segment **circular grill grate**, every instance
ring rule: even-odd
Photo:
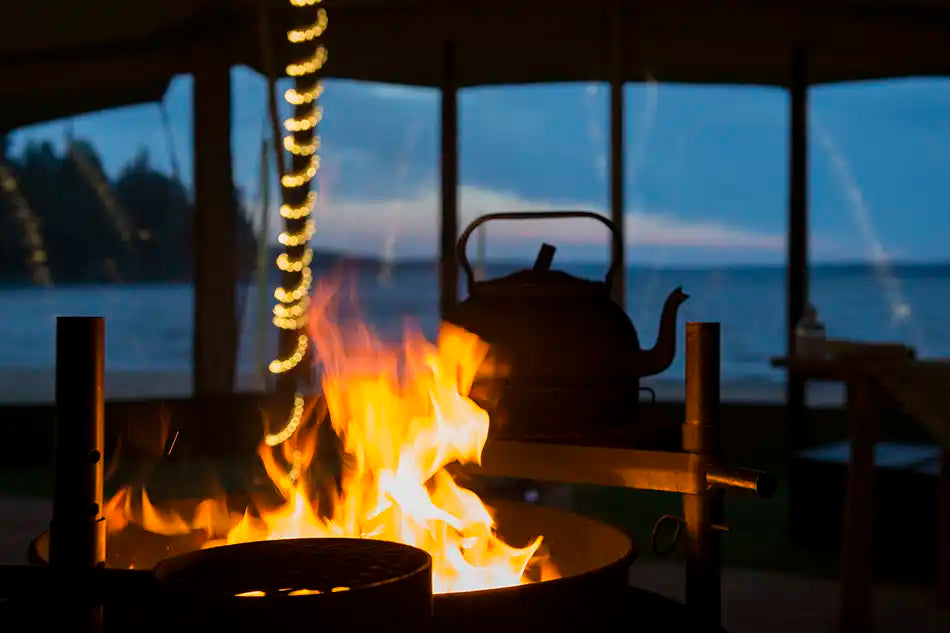
[[[214,622],[219,630],[287,630],[309,624],[318,625],[321,630],[354,633],[378,633],[398,621],[416,633],[430,631],[432,619],[431,558],[424,551],[397,543],[358,539],[324,538],[256,542],[201,550],[164,560],[155,567],[154,574],[163,588],[163,613],[157,618],[164,621],[151,630],[170,630],[207,633],[207,623]]]
[[[415,548],[391,542],[338,538],[269,541],[219,547],[193,552],[165,560],[156,567],[155,574],[158,580],[173,590],[210,598],[229,598],[245,592],[257,591],[265,593],[268,598],[299,597],[288,595],[293,590],[313,590],[329,595],[345,591],[356,591],[391,584],[418,574],[429,574],[431,562],[428,554]]]

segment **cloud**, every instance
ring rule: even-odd
[[[404,101],[406,100],[431,99],[433,95],[434,89],[430,88],[379,83],[366,83],[364,89],[369,96],[381,99],[400,100]]]
[[[437,190],[429,189],[408,197],[371,200],[331,199],[317,214],[317,229],[315,243],[318,247],[376,254],[386,253],[397,259],[411,257],[430,257],[435,255],[438,241],[440,203]],[[635,210],[626,215],[627,244],[632,250],[641,247],[662,247],[719,251],[724,258],[739,251],[784,255],[785,239],[784,234],[759,232],[712,220],[689,221],[672,214]],[[565,255],[583,256],[590,252],[599,252],[608,241],[605,228],[588,219],[551,222],[519,222],[492,229],[488,247],[490,256],[509,254],[515,249],[537,243],[538,238],[554,241]],[[460,229],[474,218],[488,212],[503,211],[584,210],[599,212],[604,210],[592,205],[560,204],[551,201],[531,200],[513,194],[477,187],[465,186],[460,189]]]

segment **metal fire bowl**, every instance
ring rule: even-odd
[[[557,579],[497,589],[434,595],[434,625],[436,630],[459,632],[476,631],[524,631],[543,626],[547,632],[589,629],[593,621],[611,621],[625,602],[629,568],[636,557],[636,548],[630,537],[612,526],[567,511],[516,502],[487,502],[494,509],[499,536],[514,546],[525,546],[538,535],[543,535],[545,546],[560,575]],[[170,538],[148,533],[130,527],[117,534],[110,534],[107,546],[107,567],[145,569],[155,567],[161,560],[197,549],[204,538],[203,533]],[[30,546],[30,560],[41,565],[47,560],[48,536],[43,532]]]
[[[254,542],[196,551],[166,559],[155,566],[154,575],[165,591],[166,618],[174,630],[206,631],[209,622],[224,630],[290,630],[306,622],[317,624],[323,630],[373,633],[388,630],[393,622],[400,622],[406,630],[426,632],[430,629],[432,618],[431,557],[423,551],[406,545],[382,541],[338,538]],[[319,594],[292,596],[287,592],[301,589],[318,590]],[[266,595],[259,597],[239,597],[235,594],[262,590]]]
[[[523,545],[538,535],[543,535],[551,560],[561,576],[557,579],[499,589],[434,595],[434,622],[436,630],[473,632],[496,631],[586,631],[599,629],[605,623],[618,619],[628,584],[628,571],[636,556],[636,548],[630,537],[612,526],[567,511],[515,502],[493,503],[499,534],[510,544]]]

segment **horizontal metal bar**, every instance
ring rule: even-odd
[[[774,476],[766,472],[747,468],[718,465],[710,465],[707,470],[706,478],[707,484],[711,487],[748,491],[761,498],[771,498],[777,490],[777,482]]]
[[[469,472],[490,476],[540,480],[552,482],[597,485],[696,494],[705,488],[705,481],[695,466],[696,458],[687,453],[560,445],[496,440],[487,444],[483,452],[481,467],[467,467]]]

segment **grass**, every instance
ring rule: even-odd
[[[721,534],[723,564],[729,566],[766,569],[819,577],[834,577],[837,567],[837,560],[835,556],[794,546],[789,539],[788,491],[781,476],[779,492],[772,499],[758,499],[742,493],[727,493],[724,504],[724,522],[730,532]],[[639,557],[645,559],[657,559],[651,545],[653,528],[658,518],[663,515],[683,516],[681,495],[660,492],[590,487],[578,487],[575,492],[574,507],[577,512],[596,518],[621,528],[633,537],[640,551]],[[665,558],[683,560],[684,531],[674,551]],[[668,545],[672,530],[667,526],[660,536],[662,546]]]
[[[43,468],[33,467],[31,468],[0,470],[0,494],[11,497],[36,497],[51,498],[53,489],[53,477],[52,468]]]

